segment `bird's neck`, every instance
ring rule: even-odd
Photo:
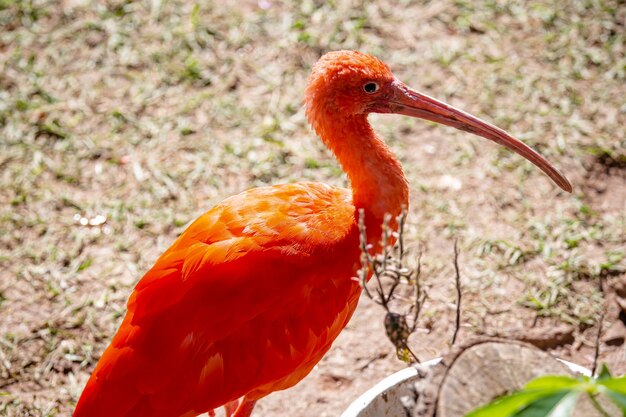
[[[385,143],[376,136],[367,119],[367,115],[359,115],[346,118],[332,115],[326,115],[321,123],[314,127],[328,148],[332,151],[347,174],[351,184],[354,204],[356,208],[364,210],[366,226],[368,230],[368,234],[372,238],[380,234],[380,227],[386,214],[390,214],[394,220],[408,205],[408,185],[399,162]]]

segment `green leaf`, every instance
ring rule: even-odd
[[[487,405],[472,411],[464,417],[569,417],[582,390],[577,390],[578,386],[583,385],[583,383],[571,377],[563,376],[546,376],[537,378],[528,383],[523,390],[495,400]]]
[[[603,386],[611,390],[621,394],[626,395],[626,375],[616,378],[604,379],[602,380],[598,379],[598,385]]]
[[[569,376],[562,376],[548,375],[544,376],[538,377],[528,382],[524,388],[524,390],[552,390],[571,389],[581,384],[579,380]]]
[[[600,373],[597,378],[597,384],[599,387],[599,391],[601,392],[610,399],[621,409],[623,416],[626,416],[626,376],[616,377],[618,378],[612,378],[607,366],[603,363]]]
[[[599,374],[596,379],[599,381],[600,381],[612,378],[611,374],[606,364],[604,362],[601,367],[601,370]]]
[[[579,398],[580,392],[568,392],[561,400],[551,412],[548,417],[569,417],[573,412],[575,406]]]
[[[94,259],[88,258],[82,262],[78,267],[77,271],[80,272],[88,268],[92,265]]]
[[[565,414],[573,407],[572,400],[575,402],[578,396],[578,392],[572,392],[565,389],[539,399],[529,404],[523,409],[515,413],[510,417],[565,417],[570,414]],[[562,407],[563,401],[566,401]]]
[[[540,399],[553,394],[553,391],[537,390],[523,390],[497,399],[486,405],[476,409],[465,415],[465,417],[506,417],[517,416],[516,413],[523,409],[530,404]]]
[[[607,389],[606,390],[602,390],[602,393],[612,400],[617,406],[621,409],[623,416],[626,416],[626,395]]]
[[[199,23],[199,19],[200,5],[197,3],[195,3],[192,9],[190,19],[194,30],[197,29]]]

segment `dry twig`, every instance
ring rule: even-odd
[[[414,270],[409,268],[405,265],[404,230],[406,218],[406,212],[401,213],[396,219],[397,231],[390,226],[391,216],[386,216],[383,222],[380,253],[372,255],[368,244],[363,210],[359,214],[359,220],[361,259],[362,266],[358,273],[359,281],[366,295],[376,303],[382,306],[387,313],[384,322],[387,335],[396,348],[396,353],[400,359],[410,363],[410,356],[415,362],[420,362],[418,357],[411,350],[408,346],[408,338],[416,330],[421,308],[426,298],[426,294],[422,289],[420,282],[422,252],[417,255],[417,266]],[[412,287],[413,297],[407,300],[410,304],[408,311],[402,313],[394,312],[390,304],[393,300],[403,298],[397,293],[402,285],[408,285]],[[373,289],[368,288],[368,280],[372,276],[375,281],[370,285]],[[410,324],[406,319],[410,316]]]
[[[593,363],[591,371],[591,375],[595,375],[597,368],[600,349],[600,342],[601,336],[603,329],[603,323],[605,312],[604,305],[605,301],[604,284],[604,279],[601,275],[599,278],[599,289],[602,296],[602,303],[603,307],[601,310],[600,316],[598,320],[598,329],[595,340],[594,352],[594,356]]]
[[[454,256],[455,278],[455,283],[457,295],[456,312],[455,330],[454,331],[451,344],[453,345],[455,344],[460,327],[461,315],[461,307],[462,295],[460,277],[460,273],[458,263],[458,258],[459,254],[458,247],[458,240],[455,240],[454,247]]]

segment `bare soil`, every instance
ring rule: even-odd
[[[546,177],[516,155],[469,134],[398,116],[374,115],[370,121],[400,157],[411,185],[411,206],[406,237],[411,255],[423,250],[423,277],[428,296],[411,346],[423,361],[447,353],[454,326],[453,241],[458,239],[464,299],[461,341],[479,335],[536,339],[555,354],[590,368],[593,363],[599,319],[603,317],[600,357],[616,373],[626,373],[624,346],[626,328],[619,316],[626,304],[626,106],[626,6],[619,0],[578,1],[409,1],[199,2],[180,0],[125,1],[55,0],[0,0],[0,416],[69,416],[87,378],[124,314],[126,300],[136,282],[190,221],[227,196],[255,186],[307,179],[348,186],[345,175],[307,126],[302,105],[303,90],[312,64],[327,50],[356,49],[380,56],[405,83],[501,126],[539,150],[565,172],[575,185],[572,195],[560,192]],[[384,335],[382,309],[364,297],[351,322],[311,375],[294,388],[259,401],[255,416],[338,416],[350,402],[381,378],[404,367]],[[603,280],[605,296],[598,289]]]

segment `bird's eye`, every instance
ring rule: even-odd
[[[378,91],[379,90],[379,86],[377,83],[373,82],[367,82],[367,83],[363,85],[363,89],[366,93],[371,94],[372,94]]]

